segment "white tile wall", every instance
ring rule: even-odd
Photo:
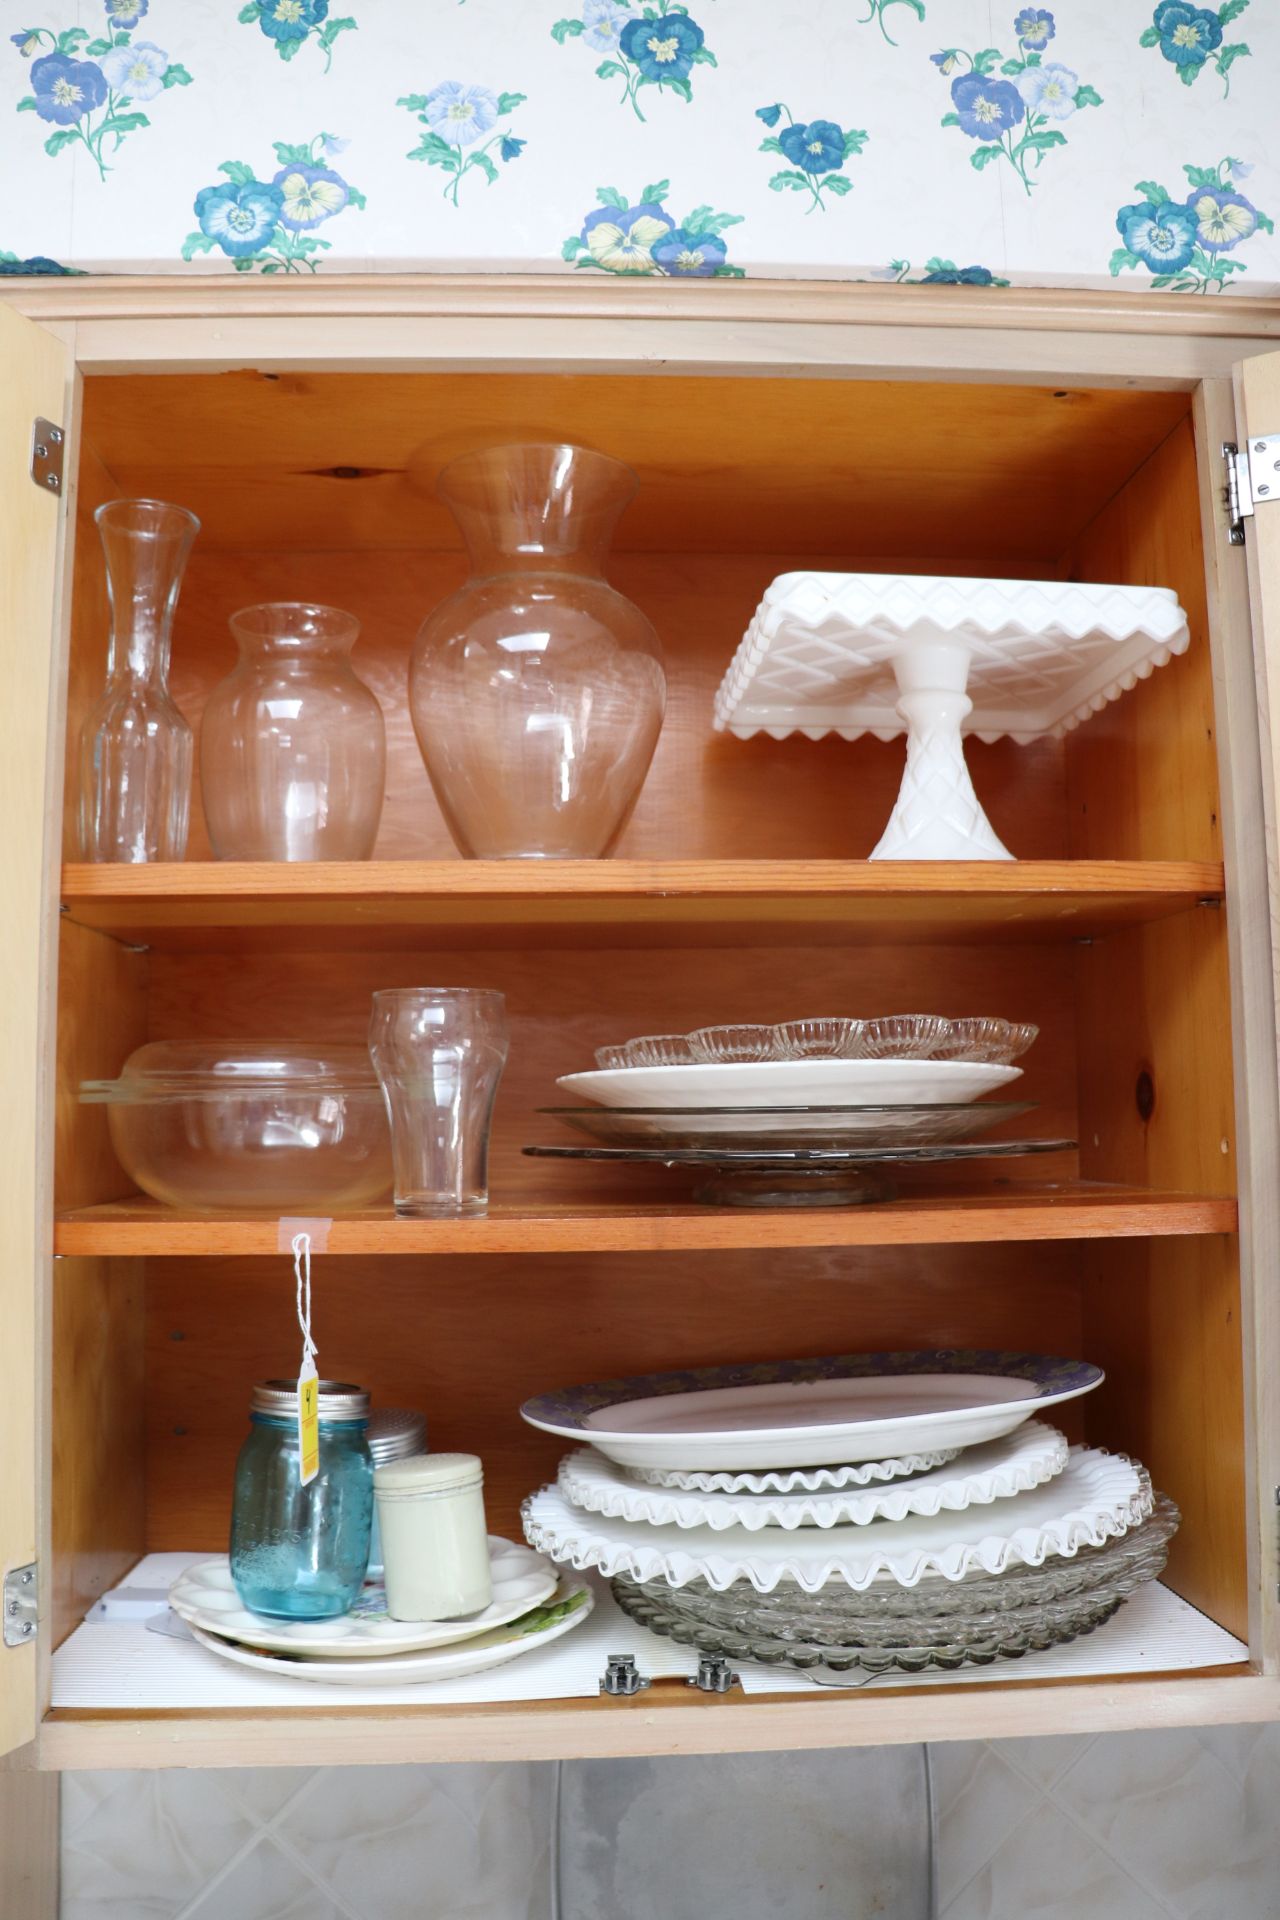
[[[553,1920],[549,1882],[554,1771],[546,1766],[482,1766],[68,1774],[64,1780],[62,1920]],[[1098,1737],[951,1744],[933,1749],[938,1825],[938,1920],[1280,1920],[1280,1727],[1240,1727]],[[696,1920],[740,1920],[737,1900],[720,1915],[700,1903]],[[886,1914],[886,1920],[926,1920],[914,1911]],[[848,1901],[819,1911],[845,1916]]]

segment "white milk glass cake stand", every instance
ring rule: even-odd
[[[814,740],[832,732],[850,741],[868,732],[885,741],[907,732],[907,763],[896,806],[871,859],[993,860],[1014,858],[997,837],[974,793],[962,749],[965,732],[989,742],[1006,735],[1020,743],[1062,735],[1188,647],[1188,624],[1174,592],[1161,588],[912,575],[790,572],[768,587],[716,695],[715,728],[747,739],[762,731],[778,739],[799,731]]]

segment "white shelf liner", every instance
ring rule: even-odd
[[[593,1577],[597,1609],[582,1628],[544,1649],[491,1672],[462,1679],[396,1689],[342,1687],[279,1679],[236,1668],[196,1645],[151,1632],[139,1619],[80,1626],[53,1656],[52,1704],[55,1708],[139,1712],[162,1710],[299,1708],[466,1704],[594,1697],[609,1653],[633,1653],[642,1672],[654,1678],[687,1676],[696,1670],[697,1654],[636,1625],[617,1610],[606,1585]],[[1247,1661],[1247,1646],[1165,1588],[1156,1584],[1140,1591],[1106,1626],[1067,1647],[995,1665],[922,1675],[848,1676],[832,1687],[791,1671],[744,1664],[740,1673],[747,1695],[983,1683],[1002,1677],[1023,1680],[1166,1673]],[[181,1570],[208,1554],[147,1555],[122,1585],[165,1588]]]

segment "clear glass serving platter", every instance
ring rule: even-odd
[[[868,1168],[890,1165],[908,1166],[975,1159],[1021,1157],[1072,1151],[1078,1142],[1064,1138],[996,1143],[976,1142],[935,1145],[852,1145],[836,1147],[725,1146],[681,1147],[665,1143],[648,1146],[525,1146],[525,1156],[651,1165],[705,1170],[714,1177],[701,1180],[692,1193],[695,1201],[713,1205],[823,1207],[879,1202],[894,1198],[892,1184],[867,1172]]]
[[[1032,1102],[968,1102],[924,1105],[785,1106],[758,1108],[547,1107],[539,1110],[605,1146],[663,1146],[709,1151],[724,1146],[819,1148],[933,1146],[966,1141],[1035,1110]]]

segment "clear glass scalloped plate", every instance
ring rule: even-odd
[[[1035,1110],[1032,1102],[970,1102],[923,1105],[781,1106],[770,1108],[709,1107],[700,1109],[568,1107],[549,1107],[538,1110],[608,1147],[655,1146],[708,1150],[723,1146],[768,1148],[776,1144],[787,1149],[916,1146],[933,1146],[966,1141]]]

